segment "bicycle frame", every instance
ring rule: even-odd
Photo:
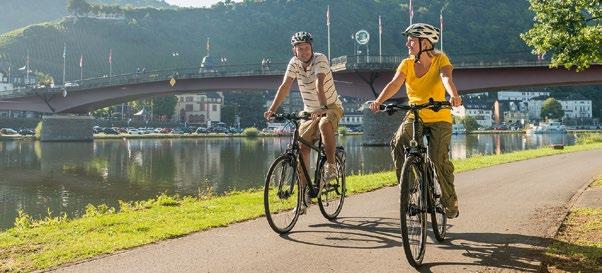
[[[310,186],[310,197],[316,197],[318,193],[317,185],[320,178],[320,166],[322,161],[326,160],[326,156],[323,149],[323,144],[320,136],[317,146],[304,139],[300,137],[299,132],[299,121],[293,121],[295,129],[292,142],[288,148],[286,153],[291,154],[296,161],[297,157],[301,166],[302,173],[306,179],[308,186]],[[310,176],[309,171],[306,167],[305,160],[300,152],[300,146],[299,142],[300,142],[307,146],[312,150],[318,152],[318,157],[316,161],[316,166],[315,170],[314,179],[312,180]],[[298,174],[295,172],[295,176]]]

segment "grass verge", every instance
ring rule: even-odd
[[[546,267],[549,272],[602,272],[602,208],[578,208],[571,211],[563,223],[558,234],[546,251],[545,263]]]
[[[236,192],[216,197],[207,196],[191,197],[170,196],[163,194],[154,199],[134,202],[120,202],[119,210],[105,206],[88,206],[82,218],[70,219],[64,216],[55,217],[51,216],[40,220],[34,220],[28,215],[21,212],[15,223],[15,227],[0,233],[0,272],[24,272],[54,267],[67,263],[79,261],[89,258],[170,238],[178,237],[194,232],[222,226],[259,217],[264,214],[263,203],[263,191],[259,189]],[[550,155],[602,148],[602,142],[584,145],[568,146],[563,150],[556,150],[545,148],[499,155],[480,156],[454,161],[456,172],[460,172],[505,163]],[[394,171],[348,177],[348,194],[361,193],[396,184]]]
[[[569,213],[560,228],[558,233],[553,241],[549,246],[545,254],[544,266],[550,272],[602,272],[602,208],[573,208]],[[602,187],[602,172],[594,181],[591,185],[593,187]]]

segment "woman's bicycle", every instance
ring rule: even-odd
[[[441,191],[434,165],[429,157],[428,144],[423,143],[416,134],[416,130],[421,124],[419,110],[429,108],[435,111],[445,108],[451,108],[450,103],[445,101],[434,101],[430,99],[428,103],[416,105],[405,105],[389,104],[380,106],[380,110],[391,114],[399,110],[412,112],[414,116],[412,124],[412,138],[409,143],[409,147],[405,147],[405,158],[400,177],[400,210],[401,232],[404,250],[407,259],[413,267],[420,267],[425,253],[427,212],[431,214],[431,223],[436,239],[440,242],[445,239],[447,228],[447,218],[441,200]],[[428,143],[430,137],[430,133],[425,128],[423,135]]]
[[[277,113],[272,116],[277,120],[291,122],[295,128],[291,141],[288,145],[286,151],[275,159],[268,171],[264,188],[264,206],[267,219],[271,228],[278,233],[283,234],[289,232],[294,226],[303,208],[309,206],[312,198],[317,197],[320,210],[323,216],[330,220],[335,219],[339,214],[342,208],[346,192],[345,177],[345,152],[342,146],[336,147],[336,163],[337,175],[335,179],[327,182],[322,180],[326,158],[321,138],[317,146],[301,138],[299,132],[299,120],[309,120],[309,114],[283,113]],[[315,165],[314,179],[312,180],[305,164],[305,159],[300,156],[300,142],[318,152],[318,156]],[[303,175],[308,184],[302,189],[299,175]],[[320,181],[324,185],[320,191]]]

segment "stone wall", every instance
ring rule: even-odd
[[[395,114],[391,115],[382,112],[374,113],[365,106],[363,112],[363,132],[362,145],[384,146],[389,144],[394,134],[400,126],[403,117],[401,112],[396,112]]]
[[[93,141],[93,121],[92,117],[86,116],[70,116],[54,115],[52,116],[44,116],[42,119],[42,125],[40,135],[40,141]]]

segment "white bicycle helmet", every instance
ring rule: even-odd
[[[439,40],[440,30],[437,28],[431,25],[423,23],[415,23],[406,28],[403,32],[403,35],[408,36],[419,38],[424,38],[429,40],[432,44],[436,44]]]
[[[295,46],[296,45],[302,43],[307,43],[312,44],[313,40],[311,33],[307,32],[297,32],[293,34],[291,38],[291,45]]]

